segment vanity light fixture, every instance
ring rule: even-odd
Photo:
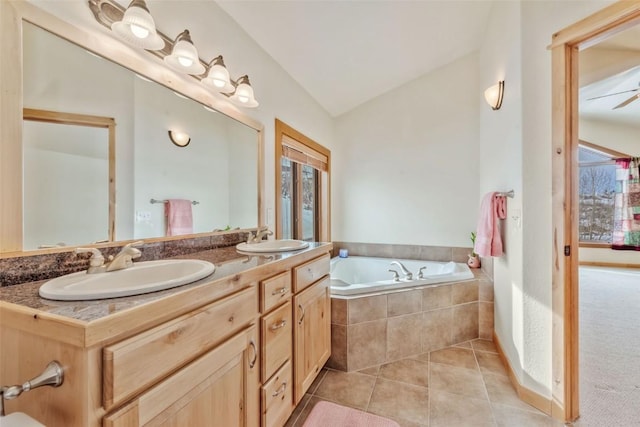
[[[169,137],[172,143],[179,147],[185,147],[189,144],[191,140],[190,136],[186,133],[178,131],[168,130]]]
[[[247,75],[243,75],[245,76],[240,77],[236,83],[236,88],[235,92],[231,95],[230,99],[236,104],[245,107],[253,108],[258,106],[259,104],[255,98],[254,93]]]
[[[501,80],[496,84],[490,87],[485,90],[484,95],[486,102],[490,105],[493,110],[500,110],[503,101],[504,91],[504,80]]]
[[[149,50],[160,50],[164,48],[165,42],[157,33],[154,20],[149,11],[144,0],[133,0],[129,5],[124,13],[122,20],[114,22],[111,26],[112,31],[123,40],[133,46]]]
[[[202,84],[221,93],[232,93],[235,88],[230,79],[229,73],[224,63],[222,55],[219,55],[210,62],[207,76],[201,80]]]
[[[255,98],[248,76],[244,75],[237,80],[232,80],[220,54],[208,63],[199,58],[197,50],[192,41],[188,30],[185,30],[174,39],[157,30],[144,0],[132,0],[130,4],[126,9],[115,0],[88,0],[89,6],[97,22],[110,29],[121,38],[132,45],[144,48],[150,53],[160,58],[172,69],[178,72],[190,75],[195,79],[201,81],[203,85],[222,94],[235,104],[245,108],[253,108],[259,105]]]
[[[204,73],[205,68],[200,62],[197,50],[192,42],[189,31],[186,29],[176,37],[172,50],[170,55],[164,57],[164,62],[175,70],[186,74],[199,75]]]

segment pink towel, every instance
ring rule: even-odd
[[[302,427],[400,427],[398,423],[389,419],[326,401],[317,402]]]
[[[497,257],[503,255],[503,247],[498,224],[498,219],[506,219],[506,201],[504,196],[500,196],[495,191],[487,194],[483,197],[477,227],[477,235],[474,247],[474,251],[481,256],[490,256]]]
[[[169,199],[165,204],[166,228],[166,236],[172,236],[188,234],[193,234],[192,204],[190,200],[178,199]]]

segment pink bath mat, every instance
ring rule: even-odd
[[[391,420],[378,416],[354,409],[342,406],[326,401],[320,401],[314,407],[304,423],[303,427],[401,427],[397,423]]]

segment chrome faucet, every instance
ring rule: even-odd
[[[110,256],[105,264],[105,259],[101,252],[96,248],[78,248],[75,250],[75,254],[91,252],[92,254],[89,260],[89,267],[86,272],[89,274],[94,274],[115,271],[127,268],[133,266],[133,259],[139,258],[141,255],[141,251],[133,246],[138,246],[144,243],[143,241],[137,241],[125,245],[116,256]]]
[[[265,236],[270,236],[274,233],[267,228],[263,228],[265,229],[259,230],[257,231],[255,237],[252,232],[249,232],[249,238],[248,236],[247,244],[255,243],[259,243],[263,238]]]
[[[401,270],[405,277],[404,278],[408,280],[412,280],[413,279],[413,275],[401,262],[397,261],[393,261],[392,260],[391,265],[397,265]]]

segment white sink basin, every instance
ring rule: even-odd
[[[236,245],[236,249],[241,252],[260,253],[287,252],[290,251],[294,251],[306,248],[310,245],[308,242],[297,240],[291,240],[286,239],[282,240],[269,240],[256,243],[241,243]]]
[[[155,261],[137,262],[132,266],[126,269],[111,272],[88,274],[84,271],[63,276],[51,280],[40,286],[39,293],[41,297],[56,300],[94,300],[142,294],[162,290],[187,284],[203,278],[213,273],[215,269],[215,265],[207,261],[195,260],[159,260]]]
[[[19,412],[15,412],[10,414],[6,416],[0,416],[0,427],[45,427],[45,426],[27,415],[23,413]]]

